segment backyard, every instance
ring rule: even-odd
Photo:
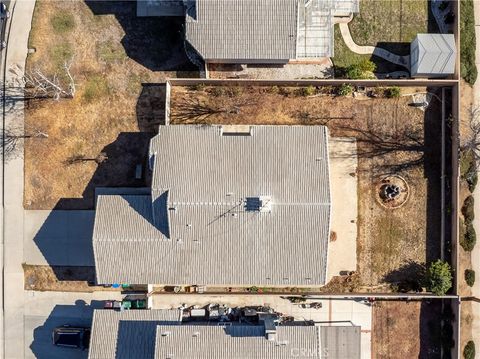
[[[448,309],[442,314],[442,304],[440,300],[424,301],[377,301],[373,308],[372,353],[376,354],[371,357],[376,359],[431,358],[441,358],[440,347],[444,344],[444,353],[449,350],[452,342],[451,332],[447,330],[442,331],[440,317],[445,318],[445,327],[449,326],[450,322],[446,316]]]
[[[360,2],[360,14],[355,14],[352,21],[348,24],[352,37],[356,44],[361,45],[378,46],[399,55],[408,55],[410,51],[410,43],[418,33],[435,32],[436,28],[435,20],[430,15],[429,4],[428,0],[368,0]],[[335,52],[333,60],[336,66],[344,67],[365,58],[369,59],[372,56],[355,54],[348,49],[343,41],[337,24],[335,30]],[[377,71],[381,73],[405,69],[396,66],[376,57],[372,57],[372,61],[377,64]]]
[[[199,76],[195,68],[188,60],[184,52],[181,34],[182,22],[177,18],[136,18],[136,2],[97,1],[93,2],[73,1],[53,1],[39,0],[36,5],[29,44],[36,51],[28,56],[27,70],[32,73],[38,71],[51,78],[56,75],[66,87],[67,79],[65,64],[69,66],[75,85],[75,94],[73,99],[63,98],[59,100],[34,98],[28,101],[25,119],[27,129],[47,134],[47,138],[32,136],[25,141],[25,191],[24,202],[26,209],[93,209],[94,187],[99,186],[148,186],[148,173],[138,179],[135,175],[136,166],[144,163],[150,139],[159,123],[163,121],[164,111],[163,87],[151,85],[172,77],[186,77]]]
[[[409,94],[426,91],[426,88],[402,88],[403,96],[396,98],[357,96],[359,97],[333,95],[334,89],[328,86],[316,88],[266,87],[211,87],[200,84],[190,87],[174,86],[172,91],[171,112],[171,124],[202,124],[327,125],[333,137],[353,137],[357,138],[358,154],[358,193],[359,208],[357,250],[358,273],[363,290],[390,290],[384,283],[413,286],[421,271],[422,264],[438,257],[440,248],[438,239],[440,227],[439,204],[440,179],[439,102],[434,99],[426,112],[411,105],[413,99]],[[376,189],[384,177],[391,174],[400,175],[409,185],[409,199],[400,209],[387,209],[378,202]],[[373,88],[372,90],[381,93],[384,89]]]

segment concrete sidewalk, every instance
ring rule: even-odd
[[[24,303],[23,299],[24,293],[24,280],[22,264],[23,260],[23,237],[24,221],[23,198],[24,171],[23,154],[19,154],[16,158],[11,158],[3,162],[4,167],[3,190],[4,196],[3,201],[4,205],[3,210],[3,259],[4,281],[3,285],[4,295],[4,344],[4,358],[24,358]],[[22,89],[19,85],[25,66],[28,47],[28,42],[35,1],[17,1],[10,3],[10,30],[7,40],[6,57],[6,74],[5,78],[6,88],[6,97],[8,101],[12,91],[20,91],[20,95],[24,95]],[[24,104],[22,100],[12,100],[13,110],[5,114],[5,129],[23,127],[24,117]],[[24,143],[19,143],[20,148]]]

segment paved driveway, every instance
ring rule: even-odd
[[[24,319],[25,327],[25,358],[52,359],[60,359],[68,358],[74,359],[87,358],[89,352],[79,350],[55,347],[52,343],[51,335],[52,331],[55,327],[67,324],[74,326],[91,326],[92,317],[94,308],[103,308],[103,300],[112,299],[121,299],[121,294],[116,292],[76,293],[42,292],[25,291],[25,315]]]
[[[94,218],[94,211],[36,211],[26,210],[24,217],[25,228],[24,233],[24,262],[28,264],[37,265],[82,266],[94,266],[93,250],[92,245],[92,238]]]

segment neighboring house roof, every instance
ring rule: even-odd
[[[204,59],[287,59],[295,58],[296,50],[297,0],[197,0],[193,12],[187,12],[186,23],[186,37],[189,42]]]
[[[154,164],[151,196],[98,196],[93,243],[98,283],[246,285],[325,285],[330,217],[330,197],[327,128],[320,126],[254,126],[250,136],[225,136],[220,126],[182,126],[160,126],[159,134],[152,139],[150,149]]]
[[[319,343],[319,327],[311,326],[277,326],[274,340],[267,340],[264,326],[241,325],[221,326],[195,326],[191,325],[173,326],[159,325],[157,329],[155,352],[155,359],[165,359],[169,358],[184,359],[188,358],[205,359],[223,359],[227,358],[238,359],[273,358],[278,359],[300,357],[300,349],[302,354],[308,353],[308,358],[320,358]],[[343,357],[353,359],[356,357]]]
[[[418,55],[414,53],[412,55],[412,60],[416,62],[412,64],[412,77],[418,74],[427,75],[446,75],[455,73],[456,51],[455,38],[453,34],[418,34],[413,43],[417,45],[411,52],[418,51]]]
[[[361,350],[361,328],[357,326],[312,326],[300,325],[276,326],[256,325],[249,325],[230,323],[223,325],[193,324],[181,323],[181,310],[134,310],[126,311],[104,310],[94,310],[89,353],[89,359],[129,359],[133,358],[154,359],[227,358],[293,358],[298,357],[342,359],[359,359]]]
[[[111,310],[95,310],[93,316],[91,338],[90,340],[89,359],[111,359],[154,358],[155,352],[155,346],[156,326],[169,324],[167,325],[179,324],[181,320],[182,314],[180,310],[139,310],[117,311]]]
[[[333,56],[333,28],[332,19],[335,14],[343,15],[358,11],[358,0],[205,0],[187,1],[186,32],[186,39],[204,59],[232,61],[247,60],[282,60],[327,57]]]

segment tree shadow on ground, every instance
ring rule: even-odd
[[[93,1],[85,1],[87,5],[95,15],[114,15],[124,30],[125,34],[121,42],[126,52],[127,56],[149,69],[153,71],[179,71],[186,75],[185,71],[198,71],[197,67],[190,62],[185,52],[184,45],[183,26],[184,28],[184,17],[137,17],[136,11],[137,1],[121,1],[95,0]]]
[[[425,266],[423,263],[419,263],[411,261],[409,261],[400,267],[392,271],[385,275],[382,279],[383,281],[391,284],[397,286],[398,289],[396,291],[404,293],[409,292],[417,292],[421,291],[421,282],[424,277],[425,273]]]

